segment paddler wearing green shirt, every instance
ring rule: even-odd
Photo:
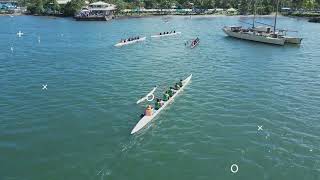
[[[160,99],[157,98],[155,104],[155,110],[156,110],[160,109],[162,105],[161,104]]]
[[[166,91],[163,96],[163,101],[168,101],[170,96],[169,97],[168,91]]]
[[[173,87],[170,87],[169,91],[168,92],[169,96],[172,97],[174,95],[175,91]]]

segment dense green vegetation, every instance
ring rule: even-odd
[[[234,8],[238,9],[240,14],[252,14],[254,8],[253,4],[256,3],[256,12],[259,14],[269,14],[275,11],[276,0],[103,0],[109,3],[116,4],[119,10],[124,9],[135,9],[143,7],[146,8],[156,8],[163,9],[175,7],[176,8],[191,8],[204,9],[223,8],[225,9],[230,8]],[[67,16],[71,16],[77,11],[85,4],[85,0],[72,0],[65,5],[59,5],[56,0],[20,0],[20,3],[26,5],[30,13],[42,15],[43,14],[62,14]],[[289,7],[297,9],[311,9],[320,8],[320,0],[280,0],[280,7]],[[91,0],[88,2],[92,2],[95,0]]]
[[[21,4],[27,6],[27,10],[32,14],[41,15],[57,15],[72,16],[85,5],[85,0],[72,0],[66,4],[64,5],[59,5],[57,1],[57,0],[25,0],[20,3]]]

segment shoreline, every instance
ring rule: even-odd
[[[143,18],[162,17],[182,17],[201,18],[206,18],[225,17],[252,17],[255,15],[236,15],[216,14],[139,14],[134,14],[130,15],[115,15],[113,20],[118,20],[136,18]],[[52,19],[59,18],[74,18],[70,16],[52,15],[37,15],[21,13],[9,14],[10,13],[6,14],[0,14],[0,18],[2,16],[32,16],[41,17],[54,18]],[[320,17],[320,15],[315,17],[306,16],[286,15],[280,14],[277,16],[281,17],[300,18],[302,18],[308,20],[308,19]],[[256,17],[272,17],[274,16],[273,12],[272,14],[266,15],[256,15]]]
[[[192,17],[252,17],[255,15],[233,15],[215,14],[194,14],[190,15],[172,14],[145,14],[141,15],[115,15],[115,19],[131,18],[135,18],[154,17]],[[3,14],[3,16],[18,15],[25,16],[29,16],[48,17],[52,17],[69,18],[74,18],[71,16],[67,16],[49,15],[41,15],[23,14]],[[271,14],[269,15],[256,15],[256,17],[271,17],[275,16]],[[285,15],[277,15],[280,16],[280,17]]]

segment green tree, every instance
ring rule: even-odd
[[[44,8],[47,14],[49,11],[50,13],[57,14],[59,11],[60,13],[60,6],[57,1],[58,0],[47,0],[44,5]]]
[[[287,7],[291,7],[295,9],[300,8],[301,8],[303,3],[302,4],[303,0],[289,0],[290,2],[290,6]]]
[[[304,0],[303,2],[303,6],[308,9],[314,9],[315,5],[315,0]]]
[[[41,0],[35,0],[35,1],[28,3],[27,8],[28,11],[32,14],[42,15],[44,12],[43,1]]]
[[[77,12],[85,5],[85,1],[83,0],[72,0],[68,2],[65,6],[63,10],[63,14],[66,16],[74,16],[76,12]]]
[[[157,8],[163,9],[166,9],[171,8],[171,4],[170,0],[157,0],[157,5],[158,3]]]
[[[118,12],[120,12],[123,8],[124,10],[127,4],[125,1],[121,0],[108,0],[105,2],[116,5],[117,9]]]
[[[156,4],[154,0],[145,0],[144,3],[144,7],[148,9],[151,9],[156,7]]]
[[[210,9],[214,8],[215,2],[214,0],[195,0],[195,6],[196,8],[205,9]]]
[[[248,6],[248,1],[246,0],[240,0],[239,7],[238,6],[239,10],[239,13],[242,15],[247,14],[249,9]]]

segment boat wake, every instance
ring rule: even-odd
[[[122,160],[126,159],[126,158],[131,151],[132,150],[133,150],[136,145],[140,145],[141,143],[144,139],[143,133],[138,134],[140,135],[132,136],[130,137],[129,142],[121,144],[120,142],[120,149],[113,157],[111,162],[107,164],[99,170],[97,170],[97,172],[96,176],[99,176],[101,180],[102,180],[107,177],[109,177],[113,175],[117,172],[117,169],[121,169],[120,166],[123,161]]]

